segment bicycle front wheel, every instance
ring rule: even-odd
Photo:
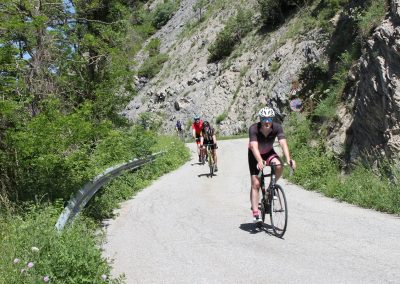
[[[209,153],[208,160],[209,167],[210,171],[210,175],[212,176],[214,172],[214,163],[211,153]]]
[[[282,238],[285,233],[287,227],[288,217],[288,211],[286,197],[284,191],[280,185],[275,185],[275,189],[273,191],[273,196],[271,199],[271,208],[270,213],[271,225],[276,236]]]

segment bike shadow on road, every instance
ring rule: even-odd
[[[193,162],[195,163],[191,163],[191,166],[197,165],[201,165],[201,166],[205,164],[206,163],[197,162]]]
[[[214,174],[211,175],[210,173],[206,173],[204,174],[199,174],[198,177],[201,177],[206,176],[207,178],[211,178],[218,175]]]
[[[267,224],[264,224],[260,227],[253,223],[242,223],[244,224],[240,224],[239,228],[244,231],[248,232],[251,234],[255,234],[263,232],[271,236],[274,236],[274,234],[271,226]]]

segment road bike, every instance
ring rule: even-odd
[[[282,238],[285,233],[287,228],[288,216],[288,210],[286,197],[283,189],[280,185],[276,184],[276,177],[275,173],[277,164],[272,164],[269,166],[265,166],[263,170],[260,170],[258,177],[260,178],[261,187],[262,195],[261,200],[259,206],[263,223],[265,223],[266,215],[269,214],[271,223],[272,230],[276,236]],[[266,181],[269,176],[270,180],[268,186]],[[269,169],[267,168],[271,169],[269,173],[264,172]]]
[[[215,144],[205,144],[206,148],[206,155],[210,172],[210,175],[213,176],[215,169],[215,163],[212,152],[212,149]]]

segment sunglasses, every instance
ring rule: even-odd
[[[266,123],[272,123],[273,119],[274,118],[265,117],[261,117],[261,122]]]

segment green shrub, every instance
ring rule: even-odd
[[[97,220],[101,220],[105,218],[109,218],[113,217],[113,209],[119,207],[119,203],[130,198],[138,191],[149,185],[154,180],[166,173],[175,169],[188,160],[190,156],[189,149],[175,136],[171,137],[163,136],[159,136],[157,139],[157,143],[151,148],[151,152],[154,153],[164,151],[165,153],[160,156],[152,163],[132,172],[128,172],[113,180],[106,186],[99,191],[90,203],[88,207],[85,211],[86,214]]]
[[[138,71],[138,75],[141,76],[149,78],[149,79],[155,77],[160,71],[163,65],[168,59],[168,55],[166,54],[158,54],[158,55],[151,57],[148,58],[142,65]]]
[[[324,141],[322,141],[318,134],[311,130],[317,128],[311,124],[310,120],[301,114],[293,113],[285,123],[286,135],[288,140],[291,156],[296,160],[297,168],[295,174],[287,178],[308,189],[321,192],[328,196],[354,204],[373,209],[386,212],[399,214],[400,188],[396,182],[398,182],[400,175],[398,170],[391,170],[394,182],[391,182],[386,174],[382,173],[378,176],[364,166],[358,165],[349,175],[343,176],[340,169],[338,160],[324,146]],[[313,147],[310,146],[310,140],[314,140]]]
[[[260,6],[261,14],[261,18],[264,25],[267,26],[271,24],[274,25],[278,23],[280,23],[284,20],[283,13],[281,8],[281,4],[282,0],[258,0],[258,2]]]
[[[158,55],[159,53],[161,42],[159,38],[154,38],[150,40],[150,41],[146,47],[146,49],[149,53],[149,57],[152,57]]]
[[[216,119],[216,123],[219,124],[226,118],[228,114],[227,112],[223,112],[222,114],[218,115]]]
[[[162,125],[163,119],[158,115],[154,113],[148,112],[142,112],[144,113],[140,113],[139,118],[137,122],[140,125],[145,129],[148,130],[157,131],[160,127]]]
[[[153,14],[153,19],[152,23],[155,28],[159,29],[166,24],[173,15],[177,7],[177,5],[172,1],[165,0],[165,1],[158,4]]]
[[[101,255],[99,238],[95,236],[95,229],[94,224],[83,218],[77,219],[73,226],[68,227],[60,234],[56,231],[54,226],[61,209],[60,204],[53,206],[33,206],[23,215],[0,215],[0,242],[2,249],[0,257],[0,283],[18,284],[23,283],[44,283],[44,277],[49,277],[49,283],[103,283],[102,277],[106,277],[110,283],[120,283],[120,279],[110,279],[110,266]]]
[[[238,10],[236,15],[229,18],[225,26],[221,32],[217,36],[215,41],[211,45],[208,50],[210,53],[208,60],[210,62],[214,62],[230,55],[234,49],[235,45],[240,42],[242,38],[246,36],[249,31],[250,33],[252,26],[251,21],[251,17],[252,13],[250,11],[242,10]]]
[[[384,17],[386,13],[388,8],[387,1],[385,0],[374,0],[368,8],[359,16],[359,20],[358,25],[360,32],[363,37],[367,37],[370,33],[371,30],[379,25]]]
[[[308,5],[314,1],[312,0],[258,0],[260,8],[261,18],[264,26],[268,26],[270,25],[274,26],[281,23],[285,20],[285,15],[289,13],[293,10],[303,6]]]
[[[280,63],[278,60],[272,60],[270,67],[270,71],[273,73],[277,72],[279,69],[281,64]]]

